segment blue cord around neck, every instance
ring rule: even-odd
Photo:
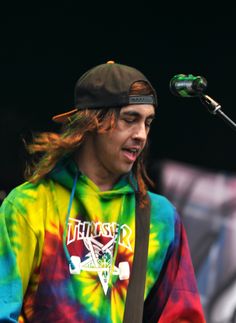
[[[63,233],[63,246],[66,257],[67,260],[72,269],[75,269],[75,267],[72,261],[71,262],[71,257],[66,244],[66,239],[68,227],[68,223],[71,209],[73,200],[74,198],[75,193],[76,185],[78,178],[79,172],[77,171],[75,176],[74,178],[73,185],[70,197],[70,199],[67,212],[66,221],[66,226]]]

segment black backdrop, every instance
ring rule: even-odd
[[[107,3],[91,3],[75,5],[71,3],[66,5],[53,4],[42,7],[35,3],[33,7],[10,3],[8,8],[2,8],[1,13],[0,87],[1,91],[0,114],[0,140],[1,147],[0,170],[0,190],[8,191],[23,181],[23,172],[25,155],[21,139],[28,136],[31,131],[55,130],[55,125],[50,121],[53,114],[63,112],[73,106],[73,91],[75,82],[80,75],[92,66],[111,60],[136,67],[144,72],[156,88],[159,99],[159,106],[156,119],[151,132],[151,161],[156,162],[168,158],[210,169],[233,173],[236,169],[235,141],[236,133],[219,118],[210,114],[198,99],[185,99],[172,96],[169,90],[169,82],[173,75],[181,73],[205,76],[208,82],[207,93],[221,103],[224,112],[236,121],[236,112],[234,100],[235,90],[235,56],[236,56],[234,11],[225,4],[215,4],[206,8],[204,3],[184,3],[178,4],[166,3],[165,7],[149,2],[139,4]]]

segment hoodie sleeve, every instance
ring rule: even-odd
[[[23,296],[27,287],[32,268],[34,252],[31,251],[35,249],[36,243],[36,239],[32,230],[29,226],[24,216],[21,215],[7,197],[0,208],[0,322],[17,322],[22,308]]]
[[[186,233],[179,215],[176,212],[175,217],[175,234],[174,239],[169,247],[161,273],[157,281],[145,302],[144,311],[144,322],[153,323],[206,323],[198,292],[195,275],[190,254]]]

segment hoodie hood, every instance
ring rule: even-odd
[[[75,193],[75,197],[79,199],[79,194],[89,194],[96,195],[103,199],[111,199],[116,196],[129,194],[133,194],[137,187],[136,181],[131,173],[126,174],[120,178],[120,179],[114,186],[111,190],[101,191],[97,185],[90,179],[85,175],[81,173],[73,159],[68,157],[61,160],[52,171],[48,175],[51,179],[55,181],[71,191],[73,189],[74,181],[75,177],[78,176],[78,181],[76,184]]]

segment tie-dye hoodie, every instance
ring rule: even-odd
[[[75,182],[75,177],[78,171],[74,163],[68,160],[61,163],[44,179],[35,184],[27,182],[17,187],[10,193],[1,206],[0,213],[0,322],[56,322],[117,323],[122,322],[130,273],[132,269],[135,235],[135,200],[134,189],[127,177],[122,178],[111,190],[103,192],[87,177],[80,172]],[[185,233],[180,219],[171,203],[162,196],[149,192],[151,203],[151,218],[145,291],[144,316],[143,322],[159,322],[163,323],[181,322],[205,322],[199,298]]]

